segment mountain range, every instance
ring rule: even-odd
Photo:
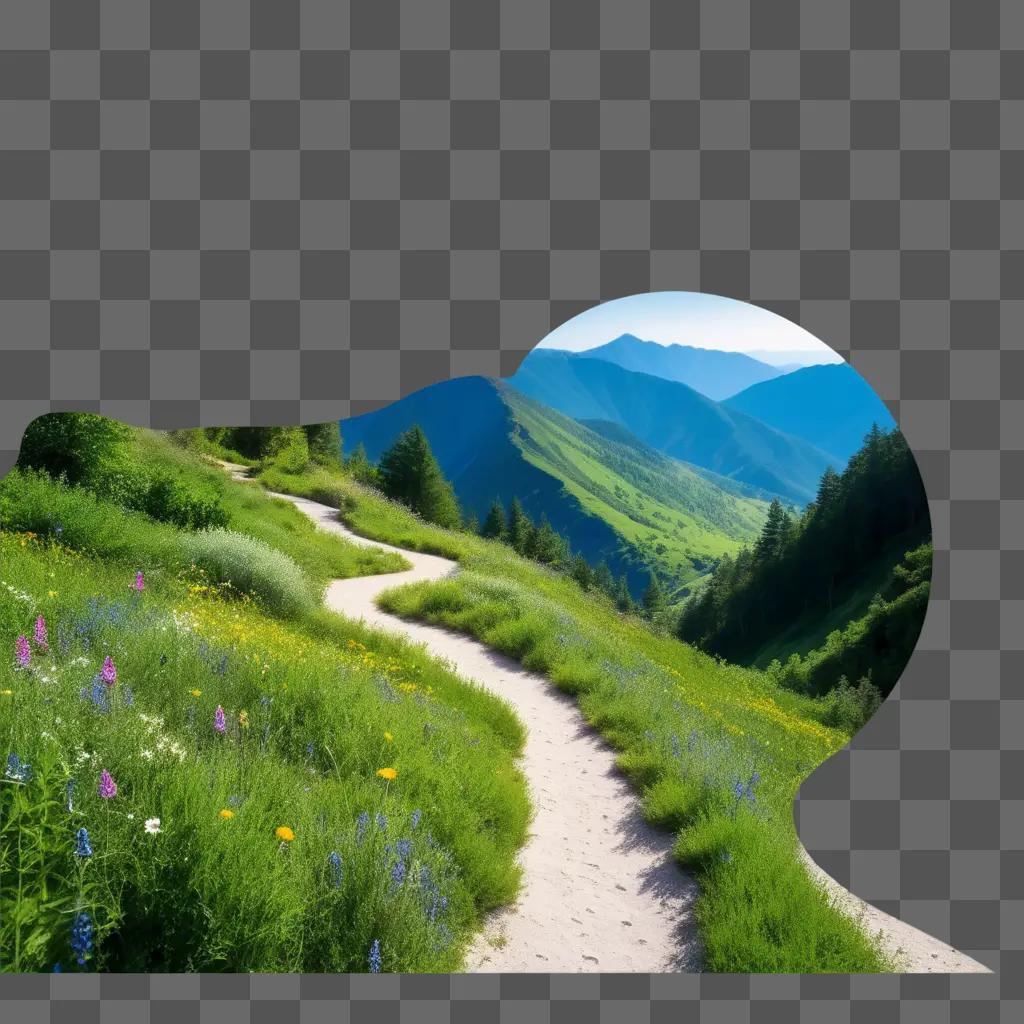
[[[847,363],[810,366],[752,386],[726,400],[724,404],[731,410],[747,414],[785,433],[809,441],[844,464],[860,446],[874,422],[883,430],[891,430],[896,424],[888,409],[866,381]]]
[[[610,362],[590,358],[590,351],[578,355],[549,348],[532,351],[509,381],[514,388],[576,420],[603,420],[621,425],[649,447],[760,490],[767,497],[779,496],[788,501],[802,504],[812,499],[823,471],[834,459],[806,440],[788,435],[742,412],[712,400],[685,384],[644,373],[630,372]]]
[[[625,573],[632,593],[640,595],[653,568],[676,590],[704,573],[723,554],[734,551],[757,535],[766,514],[766,503],[726,480],[665,455],[631,434],[623,424],[599,419],[588,426],[528,397],[505,382],[470,376],[441,382],[379,410],[341,422],[341,428],[347,450],[362,444],[373,462],[412,424],[420,424],[444,473],[452,483],[464,511],[482,519],[497,496],[506,507],[517,496],[534,521],[544,516],[592,565],[603,559],[617,575]]]
[[[754,384],[772,379],[786,372],[784,368],[770,365],[744,354],[675,344],[667,345],[644,340],[627,333],[605,344],[586,350],[585,357],[609,362],[631,371],[644,373],[685,384],[711,399],[723,400]]]

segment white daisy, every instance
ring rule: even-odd
[[[157,834],[161,832],[161,820],[157,816],[146,820],[144,824],[144,831],[149,834]]]

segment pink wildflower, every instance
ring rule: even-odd
[[[117,793],[117,785],[107,769],[103,769],[100,776],[99,793],[100,797],[107,800],[113,798]]]
[[[215,711],[213,726],[216,731],[223,734],[226,730],[225,713],[222,707],[218,705]]]
[[[18,664],[20,668],[27,668],[31,660],[31,649],[27,638],[23,635],[19,635],[15,644],[15,651]]]
[[[140,592],[145,588],[143,571],[136,571],[134,586],[135,591]]]
[[[112,687],[115,683],[117,678],[117,671],[112,659],[109,655],[104,658],[101,673],[102,680],[108,687]]]
[[[34,639],[37,647],[44,652],[48,650],[48,635],[46,622],[44,617],[41,615],[37,617],[34,630]]]

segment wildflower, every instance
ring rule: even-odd
[[[158,817],[154,817],[147,819],[144,823],[144,832],[148,834],[159,834],[161,831],[161,819]]]
[[[382,831],[386,830],[387,826],[387,817],[382,813],[378,812],[376,815],[376,823],[379,830]]]
[[[93,853],[87,829],[83,827],[76,832],[76,841],[75,854],[80,858],[86,858],[91,857]]]
[[[408,839],[401,839],[396,842],[396,851],[403,859],[408,858],[411,852],[411,841]]]
[[[219,816],[221,819],[228,820],[232,819],[235,815],[235,812],[227,808],[224,808],[219,811]]]
[[[341,888],[343,877],[342,861],[340,854],[336,851],[332,851],[329,856],[328,860],[332,873],[332,883],[335,888]]]
[[[422,814],[421,810],[417,808],[413,812],[411,816],[410,823],[412,828],[415,829],[418,825],[421,819]]]
[[[39,615],[36,620],[34,631],[34,640],[37,648],[44,652],[48,650],[48,634],[46,622],[44,616]]]
[[[357,844],[361,844],[365,834],[365,831],[369,821],[369,816],[368,812],[364,811],[360,813],[357,819]]]
[[[99,788],[99,795],[102,799],[109,800],[116,796],[117,792],[117,786],[113,778],[107,769],[101,769]]]
[[[190,695],[196,698],[200,697],[203,691],[196,689],[190,690]]]
[[[31,650],[27,638],[23,635],[19,635],[15,643],[15,652],[17,661],[20,668],[28,668],[31,660]]]
[[[108,713],[109,707],[105,686],[97,678],[93,683],[90,695],[91,700],[94,706],[103,713]]]
[[[377,770],[376,774],[383,779],[391,781],[397,778],[397,770],[392,767],[385,767]]]
[[[381,957],[381,947],[379,939],[375,939],[372,943],[368,958],[369,971],[372,973],[379,973],[381,969],[382,958]]]
[[[126,707],[132,707],[134,703],[134,695],[132,689],[126,685],[122,691],[122,695],[123,705]]]
[[[228,797],[228,804],[232,807],[236,807],[240,806],[244,799],[242,796],[236,795],[232,795]]]
[[[383,735],[386,742],[391,743],[393,740],[393,734],[389,731],[385,731]]]
[[[72,923],[70,945],[71,950],[76,956],[76,961],[79,966],[85,966],[86,958],[93,948],[93,934],[94,930],[92,921],[88,913],[82,910],[75,915]]]
[[[247,711],[243,709],[239,712],[238,721],[240,728],[245,729],[249,728],[250,723]]]
[[[404,860],[398,860],[392,868],[391,877],[395,887],[399,887],[404,883],[406,871],[406,866]]]
[[[47,594],[48,598],[53,599],[58,596],[58,592],[54,590],[48,590]]]
[[[289,826],[280,826],[275,829],[275,835],[284,842],[290,842],[294,840],[295,836],[294,832]]]
[[[8,756],[6,764],[5,777],[21,783],[28,782],[31,777],[31,769],[29,764],[22,761],[17,754],[12,752]]]
[[[134,589],[137,593],[143,591],[145,585],[143,572],[140,570],[135,573]]]
[[[223,709],[219,704],[215,711],[213,728],[218,732],[222,734],[226,732],[225,714]]]
[[[13,690],[9,689],[0,690],[0,695],[4,696],[8,696],[8,697],[13,695]]]
[[[111,657],[108,654],[104,659],[102,666],[101,675],[102,680],[108,687],[112,687],[115,683],[117,678],[117,673],[115,665]]]
[[[314,752],[314,745],[312,742],[308,742],[305,749],[306,755],[311,757]]]
[[[73,812],[73,793],[75,782],[73,778],[67,781],[65,789],[66,797],[66,806],[69,813]]]

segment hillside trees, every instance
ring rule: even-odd
[[[731,662],[750,663],[767,643],[804,616],[816,617],[849,599],[871,570],[877,572],[880,560],[898,563],[904,553],[914,548],[914,557],[898,571],[908,578],[893,600],[905,591],[917,596],[904,599],[898,612],[877,610],[876,626],[884,616],[888,625],[871,633],[880,646],[871,654],[849,659],[827,658],[830,668],[814,672],[814,680],[801,682],[817,693],[836,685],[841,674],[858,681],[875,665],[873,683],[886,693],[911,652],[923,612],[918,586],[927,590],[931,559],[917,548],[928,538],[929,520],[926,496],[912,455],[899,431],[884,432],[875,427],[841,475],[830,469],[822,475],[815,500],[795,519],[777,501],[773,502],[761,534],[751,549],[743,549],[733,558],[722,558],[701,594],[687,605],[679,620],[679,637]],[[858,640],[856,647],[862,652],[868,648]],[[842,642],[853,645],[852,634]]]
[[[392,447],[382,454],[378,467],[382,490],[386,495],[407,505],[429,522],[442,527],[456,529],[461,526],[461,515],[458,503],[451,485],[443,475],[422,429],[414,424],[396,440]]]

